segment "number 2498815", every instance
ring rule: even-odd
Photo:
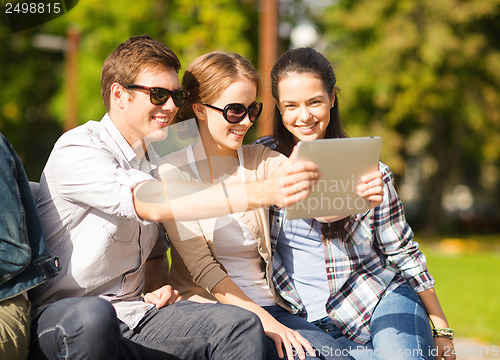
[[[47,2],[49,3],[15,3],[17,4],[9,3],[5,3],[5,13],[8,14],[50,14],[52,13],[57,14],[61,12],[61,3],[57,2],[53,3]]]

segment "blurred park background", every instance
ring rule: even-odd
[[[382,136],[385,141],[381,159],[390,166],[395,174],[408,219],[427,254],[431,270],[437,281],[436,287],[451,324],[459,334],[500,346],[500,305],[500,281],[496,278],[500,263],[500,0],[137,0],[75,0],[61,1],[64,15],[32,27],[28,20],[0,15],[0,131],[11,141],[23,160],[30,179],[37,182],[53,144],[63,131],[89,120],[100,120],[105,111],[100,94],[100,70],[105,57],[121,42],[133,35],[148,34],[165,43],[180,57],[183,67],[200,54],[214,50],[238,52],[248,58],[261,73],[263,86],[261,96],[266,110],[246,141],[269,134],[269,122],[274,106],[270,100],[268,85],[270,67],[275,58],[290,47],[311,46],[325,54],[335,67],[342,120],[350,136]]]

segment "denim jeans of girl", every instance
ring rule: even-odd
[[[372,339],[364,345],[355,342],[346,338],[328,317],[313,323],[322,329],[350,350],[350,354],[357,360],[378,359],[403,360],[420,359],[433,360],[434,342],[427,312],[415,291],[408,284],[403,284],[392,292],[381,299],[375,309],[370,322],[370,327]]]
[[[349,355],[347,349],[338,340],[333,338],[318,327],[298,316],[290,313],[281,307],[277,306],[265,306],[264,309],[270,313],[277,320],[284,325],[299,332],[305,338],[309,341],[315,350],[315,357],[308,356],[307,360],[315,359],[318,360],[344,360],[353,359]],[[273,340],[268,338],[266,345],[267,360],[279,360]],[[295,359],[299,358],[295,353]]]

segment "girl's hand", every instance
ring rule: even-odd
[[[383,200],[383,188],[382,173],[378,170],[371,173],[367,174],[362,177],[362,184],[359,185],[357,189],[359,196],[365,198],[370,201],[370,207],[373,208],[381,204]]]
[[[179,294],[178,290],[174,290],[170,285],[166,285],[152,292],[146,293],[144,297],[145,303],[154,304],[158,309],[165,306],[172,304],[182,299],[182,298]]]
[[[255,303],[228,277],[223,279],[213,288],[212,293],[221,303],[235,305],[253,312],[258,316],[267,337],[273,340],[277,349],[277,353],[280,358],[284,358],[283,348],[284,346],[288,360],[294,360],[294,354],[298,355],[300,359],[305,359],[305,351],[310,356],[315,356],[314,350],[308,341],[297,332],[283,325],[279,322],[267,311]]]
[[[446,359],[447,360],[455,360],[456,358],[456,354],[454,350],[454,345],[452,340],[448,338],[442,337],[435,337],[434,339],[435,347],[437,350],[436,360]]]
[[[265,334],[274,341],[279,358],[284,358],[283,348],[284,346],[288,360],[293,360],[295,352],[299,357],[301,359],[305,359],[307,351],[307,355],[315,357],[315,351],[311,345],[300,333],[285,326],[273,318],[271,317],[262,322]]]

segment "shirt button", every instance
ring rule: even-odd
[[[256,234],[258,233],[258,228],[254,227],[253,226],[252,231],[255,235]]]
[[[329,268],[328,269],[328,270],[330,273],[333,272],[333,268],[331,267]]]

